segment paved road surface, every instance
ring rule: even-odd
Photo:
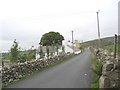
[[[87,48],[83,53],[63,63],[56,66],[43,71],[42,72],[32,76],[15,84],[8,87],[9,88],[90,88],[91,78],[91,68],[90,70],[91,64],[91,59],[90,52]]]

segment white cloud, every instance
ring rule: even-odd
[[[118,15],[117,11],[117,6],[118,0],[1,0],[0,3],[0,13],[1,11],[0,18],[0,24],[2,36],[3,46],[4,50],[8,50],[10,45],[9,43],[10,43],[16,38],[20,43],[21,41],[21,45],[24,49],[24,47],[35,45],[36,46],[39,42],[41,36],[45,33],[51,31],[56,31],[61,33],[65,38],[67,40],[71,39],[71,30],[74,30],[74,35],[75,39],[86,40],[96,39],[97,37],[97,27],[96,12],[99,8],[100,10],[99,16],[100,18],[100,25],[101,35],[102,37],[114,35],[117,31],[118,30],[117,25]],[[5,43],[4,42],[8,42],[7,44]]]

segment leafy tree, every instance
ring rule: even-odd
[[[13,62],[17,62],[18,60],[19,51],[20,47],[19,49],[18,44],[16,40],[17,39],[15,39],[11,48],[10,49],[10,61]]]
[[[19,51],[19,54],[18,59],[19,57],[19,62],[23,62],[28,61],[35,59],[35,49],[32,49],[31,47],[31,49],[23,51]]]
[[[24,62],[27,60],[27,54],[24,53],[23,55],[22,52],[19,56],[19,62],[23,63]]]
[[[35,48],[34,50],[30,49],[31,50],[28,50],[27,60],[29,61],[35,59]]]
[[[40,44],[44,46],[58,45],[62,45],[62,40],[63,42],[64,38],[61,34],[60,36],[60,33],[56,32],[47,32],[49,33],[45,33],[42,37],[40,41]]]

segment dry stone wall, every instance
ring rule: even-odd
[[[109,52],[106,50],[100,49],[99,56],[97,56],[98,60],[100,60],[102,62],[103,66],[102,71],[102,75],[99,80],[99,88],[120,88],[120,58],[117,56],[118,57],[114,58],[114,53],[113,52]]]
[[[18,80],[22,78],[27,74],[31,74],[35,72],[36,71],[41,70],[43,68],[47,67],[48,65],[56,63],[56,61],[63,60],[64,60],[69,57],[73,55],[72,54],[70,55],[65,54],[65,55],[56,56],[56,57],[50,59],[44,60],[31,61],[30,63],[30,61],[26,63],[21,63],[14,65],[13,65],[9,67],[3,67],[2,70],[2,84],[6,86],[7,85],[12,82]]]

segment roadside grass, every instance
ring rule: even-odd
[[[91,68],[93,72],[92,71],[93,76],[93,80],[91,86],[92,89],[93,87],[93,90],[98,90],[99,88],[99,79],[102,74],[102,63],[98,60],[97,60],[95,55],[92,53],[92,67]]]
[[[71,54],[70,56],[60,60],[58,60],[54,63],[47,66],[39,70],[35,71],[34,72],[30,74],[30,73],[25,75],[25,76],[20,79],[17,80],[7,84],[6,86],[6,84],[2,84],[2,88],[6,88],[11,85],[26,79],[30,77],[39,73],[40,73],[45,70],[53,67],[59,65],[57,64],[61,64],[65,62],[70,59],[71,59],[77,55]]]
[[[2,89],[2,82],[0,82],[0,90]]]
[[[118,46],[118,52],[120,52],[120,44],[118,44],[117,48]]]
[[[118,51],[118,56],[120,56],[120,45],[119,43],[117,47]]]

